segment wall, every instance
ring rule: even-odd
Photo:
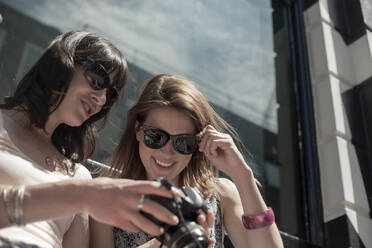
[[[372,247],[372,222],[366,188],[367,183],[361,169],[369,164],[360,159],[357,143],[353,141],[354,134],[351,127],[353,120],[348,116],[347,94],[372,76],[372,61],[371,57],[372,35],[365,27],[362,16],[360,5],[357,1],[339,1],[321,0],[314,3],[304,11],[305,26],[306,30],[314,103],[317,138],[317,145],[319,156],[321,184],[327,247]]]

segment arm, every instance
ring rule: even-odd
[[[80,188],[78,187],[78,183],[83,183],[84,181],[67,180],[63,182],[45,183],[34,185],[26,186],[25,190],[25,194],[23,202],[23,219],[24,223],[50,219],[63,216],[67,216],[75,214],[80,211],[77,210],[82,207],[78,199],[78,195],[82,193]],[[0,213],[0,227],[6,227],[11,225],[8,220],[4,204],[3,203],[3,199],[1,196]],[[0,185],[0,191],[3,195],[3,189],[11,187],[11,185]],[[67,195],[66,192],[70,192]]]
[[[23,219],[25,223],[73,215],[79,213],[87,213],[93,218],[99,221],[113,226],[117,226],[130,231],[137,231],[141,229],[152,235],[160,235],[161,231],[159,227],[141,215],[138,210],[137,203],[142,194],[154,194],[171,198],[171,192],[161,186],[160,183],[153,181],[139,181],[123,179],[96,178],[92,180],[86,179],[77,180],[73,179],[50,183],[44,183],[36,185],[27,185],[25,189],[25,195],[23,203]],[[150,200],[145,200],[142,210],[151,214],[161,221],[171,224],[177,224],[178,220],[173,218],[176,217],[164,207]],[[4,200],[0,199],[0,227],[5,227],[10,225],[8,220],[3,201]],[[6,185],[0,185],[0,193],[4,187],[10,187]]]
[[[114,239],[113,227],[101,223],[91,218],[90,218],[89,222],[90,230],[90,248],[115,248]],[[209,228],[213,227],[214,223],[214,216],[212,212],[208,211],[207,215],[201,214],[198,216],[197,221],[205,229],[207,234],[209,234]],[[139,248],[159,248],[161,244],[155,237],[149,241],[138,247]],[[209,244],[212,246],[215,241],[213,240],[209,240]],[[167,246],[162,246],[165,248]]]
[[[251,215],[261,213],[268,209],[257,187],[255,179],[252,170],[246,163],[242,155],[238,150],[230,136],[219,132],[209,125],[205,130],[199,149],[217,168],[230,176],[234,183],[227,180],[220,180],[221,191],[221,195],[224,217],[224,225],[232,241],[236,247],[284,247],[277,227],[275,223],[271,225],[262,228],[251,230],[245,229],[242,223],[241,215]]]
[[[255,211],[252,209],[261,209],[260,205],[257,206],[253,200],[248,196],[250,189],[247,187],[239,189],[234,183],[227,179],[220,179],[219,184],[222,190],[221,198],[224,215],[223,224],[229,236],[235,247],[283,247],[280,235],[275,223],[271,225],[258,229],[248,230],[243,227],[241,216],[244,214],[249,215],[262,212],[267,209],[266,204],[262,211],[260,210]],[[250,199],[248,204],[244,204],[245,199]],[[253,183],[255,184],[254,178]]]

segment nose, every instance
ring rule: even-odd
[[[160,148],[163,152],[168,154],[172,154],[176,153],[176,152],[173,146],[173,140],[171,137],[166,144],[161,148]]]
[[[106,102],[106,89],[102,89],[104,90],[100,90],[98,91],[92,92],[91,97],[94,103],[95,103],[99,106],[103,106]]]

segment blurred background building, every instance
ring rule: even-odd
[[[372,192],[372,158],[371,153],[372,137],[369,129],[372,125],[372,85],[372,47],[371,24],[372,4],[367,0],[229,0],[190,0],[186,1],[162,0],[145,1],[141,0],[74,0],[66,1],[48,0],[0,0],[0,13],[3,19],[0,25],[0,97],[12,94],[18,81],[38,58],[51,40],[58,34],[71,30],[85,30],[104,34],[124,53],[129,62],[130,80],[122,100],[112,113],[109,125],[100,133],[99,146],[93,158],[95,162],[103,163],[117,144],[125,124],[125,114],[133,104],[143,83],[153,75],[161,73],[170,73],[195,81],[217,111],[233,125],[241,135],[251,155],[245,154],[262,186],[262,192],[267,202],[275,211],[278,226],[287,247],[372,247],[372,222],[371,218]],[[224,247],[233,247],[227,238]]]

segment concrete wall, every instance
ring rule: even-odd
[[[324,212],[324,221],[326,225],[327,247],[372,247],[372,220],[369,215],[370,211],[365,187],[355,146],[352,141],[353,136],[350,127],[350,123],[347,117],[343,95],[372,76],[372,34],[367,30],[365,34],[351,42],[345,39],[335,23],[336,8],[332,1],[320,0],[311,6],[304,12],[305,26],[306,31],[314,102],[317,138],[317,145],[319,156],[322,195]]]

